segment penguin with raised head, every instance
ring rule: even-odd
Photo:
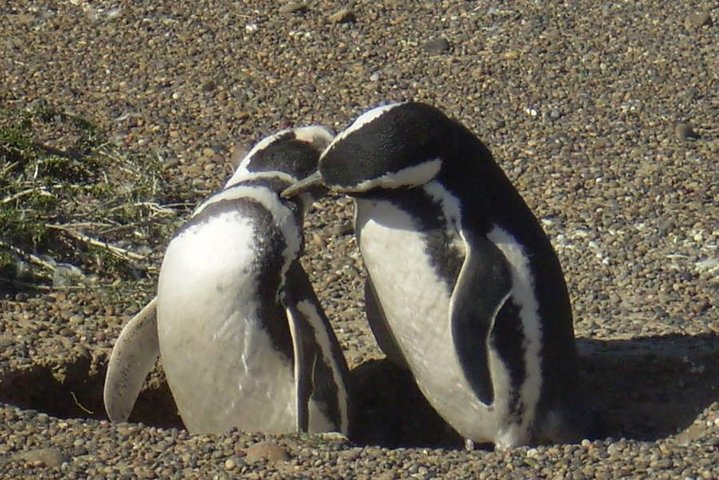
[[[174,236],[166,251],[159,276],[157,296],[123,329],[109,362],[104,392],[105,407],[111,421],[126,421],[147,375],[159,356],[183,422],[191,433],[221,433],[235,426],[243,430],[273,433],[301,431],[312,433],[330,431],[348,432],[347,366],[336,338],[299,261],[302,250],[302,217],[312,199],[308,194],[293,200],[281,200],[279,192],[316,169],[320,151],[333,139],[330,133],[322,127],[305,127],[280,132],[259,142],[245,157],[223,190],[203,202]]]
[[[544,441],[574,441],[583,434],[583,411],[570,301],[558,258],[536,218],[485,147],[467,128],[427,104],[411,102],[382,106],[365,113],[336,137],[320,158],[318,172],[284,191],[283,196],[290,197],[318,184],[355,198],[355,231],[369,280],[367,287],[369,318],[379,344],[393,361],[409,367],[421,391],[442,417],[470,442],[487,443],[503,448]]]

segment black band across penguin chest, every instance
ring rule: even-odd
[[[420,189],[405,191],[402,195],[390,197],[389,202],[406,212],[411,218],[417,232],[421,235],[427,257],[433,270],[436,274],[447,286],[450,292],[454,289],[458,275],[464,260],[464,254],[459,233],[446,217],[439,202],[433,199]]]

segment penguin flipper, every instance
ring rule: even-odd
[[[379,347],[389,360],[398,366],[408,370],[409,366],[388,323],[383,309],[377,297],[376,291],[373,284],[368,276],[365,282],[365,309],[368,322]]]
[[[291,265],[285,284],[284,302],[292,340],[295,394],[296,427],[297,433],[307,433],[309,429],[309,403],[312,390],[312,370],[308,364],[315,355],[310,340],[307,322],[297,307],[298,300],[292,287],[295,282],[291,273],[294,269]]]
[[[107,414],[111,422],[126,422],[136,401],[145,379],[154,366],[160,355],[156,313],[157,301],[156,296],[134,317],[124,326],[112,350],[106,374],[103,395],[104,403]]]
[[[349,429],[347,384],[348,368],[340,346],[329,321],[323,311],[306,274],[299,262],[294,262],[287,273],[285,288],[288,312],[303,326],[304,354],[305,369],[301,369],[303,386],[307,386],[305,406],[310,411],[308,407],[310,402],[316,405],[332,426],[318,430],[324,421],[313,417],[319,413],[314,409],[309,416],[309,432],[314,433],[321,431],[332,430],[347,435]]]
[[[469,373],[467,379],[480,400],[487,405],[493,404],[494,390],[490,373],[489,350],[490,337],[496,317],[512,292],[511,269],[503,254],[494,243],[482,236],[463,231],[462,235],[466,244],[466,256],[458,277],[451,297],[450,308],[451,333],[457,354],[464,371]]]

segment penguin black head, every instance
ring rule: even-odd
[[[334,191],[347,193],[364,193],[380,189],[387,190],[416,187],[430,181],[438,174],[453,148],[456,124],[439,110],[429,105],[416,102],[407,102],[387,105],[370,110],[355,120],[353,124],[337,136],[321,156],[317,173],[299,182],[283,192],[283,196],[290,197],[321,182]]]
[[[290,184],[309,175],[317,170],[320,153],[331,143],[333,136],[326,128],[318,126],[309,126],[292,129],[283,130],[265,138],[256,144],[239,164],[234,174],[225,185],[225,189],[232,187],[241,183],[246,184],[262,178],[275,185],[272,189],[280,192]],[[299,198],[305,211],[313,201],[326,193],[326,189],[323,185],[319,184],[305,188]]]
[[[283,130],[265,138],[256,144],[240,163],[235,173],[226,185],[231,186],[249,175],[264,172],[279,172],[299,180],[309,175],[317,169],[319,154],[332,142],[333,136],[326,128],[318,126],[310,126]]]

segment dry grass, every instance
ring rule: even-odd
[[[157,158],[124,154],[92,122],[45,105],[26,111],[0,110],[0,290],[111,282],[118,279],[142,277],[158,263],[152,256],[158,246],[165,243],[176,226],[179,210],[166,206],[173,201],[166,193],[161,161]]]

